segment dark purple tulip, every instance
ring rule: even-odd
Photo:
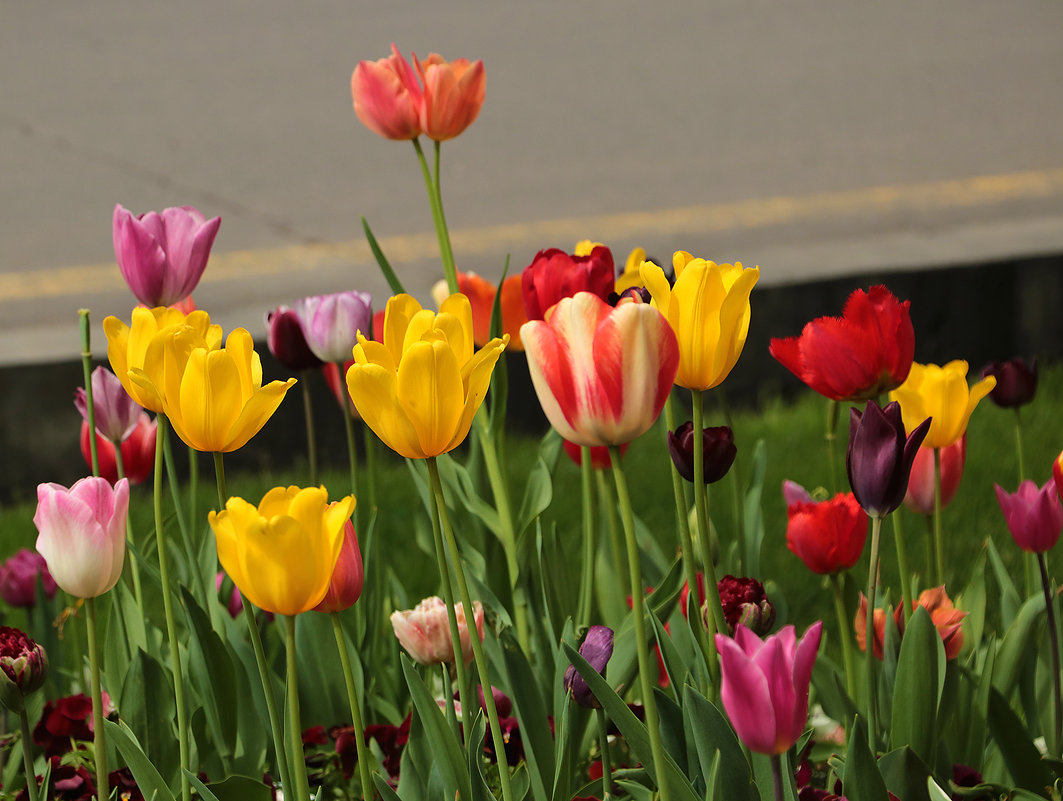
[[[599,673],[603,672],[612,654],[614,631],[606,626],[595,625],[590,628],[579,650],[580,655]],[[584,679],[573,665],[569,665],[564,676],[563,685],[577,703],[586,708],[596,708],[600,706]]]
[[[846,463],[848,476],[854,496],[869,516],[881,518],[895,510],[903,501],[916,454],[930,427],[931,418],[927,418],[906,438],[899,402],[889,402],[883,410],[874,400],[868,401],[863,412],[853,406],[850,416],[850,432]]]
[[[1032,401],[1036,391],[1038,379],[1037,359],[1035,357],[1028,362],[1019,356],[1005,361],[994,361],[984,367],[981,372],[983,378],[991,375],[995,377],[997,382],[995,387],[990,393],[989,398],[999,406],[1005,408],[1013,408],[1025,405]]]
[[[320,368],[324,363],[309,349],[298,315],[286,305],[266,314],[268,348],[275,358],[288,370],[297,371]]]
[[[737,453],[732,429],[726,426],[705,428],[702,432],[703,444],[703,476],[705,484],[710,484],[720,480],[726,475],[734,461]],[[694,435],[693,424],[688,421],[679,426],[675,431],[668,433],[668,447],[673,462],[680,475],[687,481],[694,482]]]

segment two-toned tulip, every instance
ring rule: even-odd
[[[596,295],[584,291],[562,300],[547,311],[545,320],[527,322],[521,330],[533,384],[548,420],[565,439],[583,446],[621,445],[642,435],[657,418],[670,391],[679,362],[679,349],[674,332],[661,314],[650,305],[627,301],[612,307]]]
[[[266,314],[265,320],[267,331],[267,345],[270,352],[282,366],[289,370],[297,371],[320,368],[323,363],[310,348],[306,339],[299,316],[294,310],[286,306],[281,306]]]
[[[899,402],[905,427],[911,431],[926,418],[933,418],[924,443],[929,448],[944,448],[956,442],[965,433],[970,416],[979,402],[992,391],[996,384],[996,378],[990,375],[970,387],[967,382],[968,363],[961,360],[955,360],[943,366],[913,363],[907,380],[889,394],[890,400]]]
[[[323,362],[343,362],[348,359],[360,333],[368,336],[372,319],[372,303],[370,294],[353,290],[323,295],[306,297],[296,302],[293,308],[299,318],[306,343],[313,353]]]
[[[452,664],[455,660],[455,653],[449,627],[447,606],[438,595],[423,599],[414,609],[393,612],[390,618],[395,635],[401,645],[414,660],[422,665]],[[463,662],[468,664],[474,657],[468,619],[462,603],[454,605]],[[478,638],[482,640],[484,627],[482,606],[478,601],[473,603],[473,620]]]
[[[347,389],[361,418],[389,448],[408,458],[427,458],[451,451],[467,437],[474,417],[486,395],[495,364],[506,345],[507,337],[493,339],[480,350],[474,350],[472,313],[469,299],[456,293],[443,301],[438,314],[424,308],[409,294],[391,297],[386,307],[382,342],[371,341],[361,334],[353,351],[355,363],[346,374]]]

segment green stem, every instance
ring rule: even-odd
[[[357,452],[355,443],[354,424],[352,413],[354,408],[353,403],[348,393],[344,393],[345,402],[342,411],[344,419],[346,442],[348,454],[351,493],[357,501],[358,495],[358,475]],[[360,522],[360,511],[356,504],[353,516],[355,531],[361,531]],[[342,375],[342,362],[339,366]]]
[[[934,521],[935,573],[935,586],[943,586],[945,582],[943,548],[942,505],[941,480],[941,448],[934,448]]]
[[[188,451],[189,485],[189,520],[196,524],[198,513],[197,509],[198,503],[199,465],[199,452],[189,446]]]
[[[367,426],[363,426],[363,441],[366,463],[368,506],[371,515],[377,508],[376,485],[375,477],[376,473],[375,462],[375,437]]]
[[[454,695],[453,685],[450,674],[449,666],[446,662],[440,665],[442,676],[442,684],[446,706],[446,715],[448,723],[456,739],[460,740],[462,739],[457,720]]]
[[[1015,427],[1014,425],[1017,458],[1019,473],[1019,481],[1020,485],[1024,481],[1026,476],[1024,453],[1020,407],[1014,407],[1015,421]]]
[[[692,390],[692,406],[694,454],[694,487],[698,532],[703,551],[704,575],[704,595],[710,611],[706,616],[708,631],[709,674],[714,686],[719,687],[720,678],[719,667],[714,635],[718,632],[727,634],[728,630],[718,590],[718,583],[712,545],[707,497],[707,487],[704,481],[704,440],[702,435],[703,427],[703,394],[701,390]]]
[[[285,624],[287,679],[287,692],[289,722],[290,752],[295,790],[300,801],[310,801],[310,793],[303,753],[301,719],[298,691],[298,680],[296,638],[296,616],[284,616]]]
[[[443,215],[438,176],[439,142],[436,143],[436,173],[434,177],[429,167],[419,139],[415,138],[412,142],[420,164],[430,204],[431,211],[439,245],[442,263],[449,293],[453,294],[459,291],[455,264],[445,220]]]
[[[78,309],[84,386],[86,395],[86,409],[89,437],[92,474],[96,476],[100,476],[98,452],[96,437],[94,402],[91,375],[91,357],[89,309]]]
[[[770,758],[773,788],[775,801],[784,801],[785,797],[783,791],[782,755],[778,754],[772,754]]]
[[[665,778],[665,758],[651,672],[656,666],[650,661],[645,618],[645,600],[640,565],[640,553],[635,530],[633,513],[625,474],[621,464],[621,455],[619,446],[610,446],[611,461],[627,549],[630,589],[632,597],[638,670],[643,698],[646,724],[649,736],[654,769],[661,801],[669,801],[671,795],[669,782]]]
[[[844,595],[841,577],[836,573],[829,576],[833,592],[835,612],[839,629],[839,637],[842,647],[844,668],[846,677],[846,686],[850,698],[855,700],[857,695],[855,660],[852,639],[852,632],[847,612],[845,608]]]
[[[447,225],[443,205],[441,189],[441,168],[440,164],[441,152],[441,142],[434,140],[434,197],[441,229],[440,242],[441,255],[445,272],[449,274],[453,273],[455,277],[455,286],[457,285],[456,276],[456,265],[449,234],[449,229]]]
[[[284,729],[279,710],[277,705],[270,673],[252,605],[245,596],[242,600],[243,611],[254,653],[268,713],[275,752],[275,761],[280,774],[281,786],[285,792],[292,787],[291,776],[283,734]]]
[[[38,801],[38,787],[31,752],[32,740],[27,711],[23,705],[19,712],[23,759],[26,778],[26,785],[30,801]]]
[[[616,509],[616,504],[609,484],[603,471],[596,471],[596,483],[602,509],[604,509],[614,568],[616,576],[623,576],[627,571],[623,541]]]
[[[130,558],[128,562],[133,584],[135,600],[140,617],[146,619],[144,612],[142,589],[138,563],[136,558]],[[113,443],[115,454],[116,471],[119,479],[125,477],[124,465],[121,453],[121,442]],[[126,525],[126,534],[127,546],[132,550],[133,540],[132,522],[127,514]]]
[[[314,427],[314,419],[308,378],[309,370],[303,370],[301,376],[305,431],[306,431],[308,460],[311,486],[318,486],[318,471],[317,454]],[[342,386],[343,377],[341,365],[340,381]]]
[[[100,663],[95,598],[85,599],[90,669],[91,694],[94,735],[94,749],[97,791],[99,801],[107,801],[110,795],[108,778],[101,681],[100,676]],[[27,784],[35,783],[32,773],[27,776]],[[28,741],[24,743],[24,748],[28,746]]]
[[[1040,570],[1042,586],[1045,597],[1047,619],[1052,653],[1053,671],[1054,717],[1053,742],[1051,752],[1054,756],[1058,756],[1061,740],[1063,736],[1063,692],[1061,692],[1061,672],[1060,653],[1056,621],[1050,580],[1047,569],[1045,554],[1042,552],[1037,554],[1037,559]]]
[[[837,491],[838,482],[835,452],[837,426],[838,428],[840,404],[835,400],[829,400],[826,419],[825,434],[825,439],[831,484],[830,489],[831,494]]]
[[[153,500],[157,549],[167,635],[171,658],[177,718],[179,751],[181,768],[182,801],[191,801],[191,786],[187,776],[191,769],[188,734],[188,723],[180,648],[174,614],[162,506],[163,463],[168,429],[168,419],[164,413],[157,413],[157,434],[155,459]]]
[[[596,716],[600,743],[602,772],[602,792],[601,801],[610,801],[612,784],[611,775],[611,759],[606,718],[604,710],[600,707],[596,707]]]
[[[591,621],[592,591],[594,580],[595,535],[593,507],[594,500],[593,489],[593,467],[591,463],[591,447],[581,446],[581,469],[583,548],[582,575],[580,585],[576,621],[577,626],[589,625]]]
[[[903,533],[901,518],[900,514],[893,514],[891,518],[893,526],[898,563],[898,567],[900,575],[902,602],[905,622],[909,622],[912,612],[912,576],[910,572],[906,545]]]
[[[867,607],[865,637],[865,655],[868,705],[867,713],[869,745],[873,755],[876,753],[878,736],[877,731],[878,716],[877,709],[877,692],[874,647],[874,614],[879,564],[879,547],[882,518],[874,515],[871,519],[871,545],[867,592]]]
[[[370,775],[367,751],[364,741],[364,726],[362,718],[348,650],[338,612],[332,612],[330,616],[345,682],[352,719],[352,725],[356,732],[356,748],[360,779],[362,786],[362,799],[369,799],[373,798],[373,785]]]
[[[504,801],[514,801],[504,736],[500,724],[489,675],[487,662],[482,643],[476,630],[474,609],[456,540],[447,515],[444,497],[435,457],[430,457],[427,461],[432,489],[447,547],[466,618],[476,666],[480,681],[497,760],[499,778]],[[463,701],[463,718],[471,707],[467,707]],[[460,659],[460,647],[455,650],[456,662]]]

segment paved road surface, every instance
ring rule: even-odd
[[[484,58],[488,98],[478,122],[443,150],[445,200],[460,267],[497,277],[508,252],[518,270],[540,249],[590,237],[611,243],[619,258],[639,243],[661,258],[680,247],[710,258],[761,264],[763,282],[775,284],[871,268],[915,268],[1063,249],[1063,4],[1057,0],[898,2],[716,0],[646,3],[631,0],[550,0],[533,3],[388,3],[262,0],[136,4],[98,0],[90,4],[0,2],[0,364],[73,358],[77,353],[76,308],[127,317],[133,302],[113,262],[109,221],[116,201],[137,212],[186,203],[223,218],[213,260],[195,298],[228,328],[241,324],[260,334],[264,310],[306,294],[365,287],[383,298],[385,287],[364,246],[358,217],[369,218],[410,289],[423,298],[439,273],[431,221],[411,147],[382,140],[361,127],[351,110],[348,80],[357,59],[384,57],[392,40],[405,51]]]

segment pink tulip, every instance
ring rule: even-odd
[[[351,82],[351,89],[355,113],[364,125],[379,135],[392,140],[413,140],[422,133],[421,119],[423,100],[423,91],[409,62],[401,55],[396,46],[391,44],[393,55],[376,61],[360,61],[353,72]]]
[[[91,374],[91,384],[93,396],[94,420],[96,431],[111,442],[121,442],[131,435],[137,425],[142,407],[131,398],[116,375],[100,365]],[[75,391],[74,404],[85,421],[88,422],[87,394],[84,387],[78,387]]]
[[[44,558],[39,554],[26,548],[22,548],[0,565],[0,597],[12,607],[31,608],[36,604],[38,576],[46,597],[50,599],[54,597],[57,587],[56,583],[49,573]]]
[[[352,353],[359,332],[368,337],[372,319],[372,301],[368,292],[346,291],[325,295],[307,297],[295,302],[293,309],[300,321],[306,342],[312,352],[323,362],[344,362],[352,358]]]
[[[339,612],[345,610],[357,602],[362,592],[364,576],[363,563],[353,522],[347,519],[344,529],[344,538],[339,557],[333,572],[329,587],[323,599],[313,610],[326,613]]]
[[[94,598],[113,588],[121,575],[126,547],[126,525],[129,495],[129,482],[123,478],[112,487],[104,478],[91,477],[80,480],[69,489],[54,483],[39,484],[38,489],[38,506],[33,520],[39,533],[35,548],[46,560],[49,571],[59,587],[71,595],[81,598]]]
[[[120,205],[115,206],[113,218],[113,241],[116,258],[122,274],[134,295],[148,307],[169,306],[184,300],[193,292],[203,273],[221,221],[219,216],[208,220],[196,209],[189,206],[164,209],[161,214],[153,211],[136,216]]]
[[[931,515],[934,511],[935,477],[934,460],[934,448],[920,447],[914,459],[904,503],[907,508],[914,512],[925,515]],[[961,482],[965,464],[966,448],[966,433],[952,445],[940,449],[941,477],[941,504],[942,508],[948,505],[954,498]]]
[[[390,619],[396,636],[402,646],[414,660],[423,665],[449,664],[454,662],[454,653],[450,632],[446,604],[436,595],[421,601],[414,609],[394,612]],[[473,656],[472,646],[463,605],[459,602],[455,607],[464,663],[470,662]],[[474,618],[479,638],[483,639],[483,609],[480,602],[474,602]]]
[[[789,625],[763,641],[742,624],[737,625],[734,639],[719,633],[714,638],[719,652],[722,677],[721,697],[728,716],[739,738],[752,751],[773,756],[783,753],[796,743],[804,731],[808,716],[809,687],[812,670],[820,644],[822,623],[817,621],[806,632],[800,641],[796,641],[795,628]]]
[[[441,55],[432,53],[422,62],[413,57],[423,85],[423,102],[420,113],[421,128],[428,137],[437,141],[444,141],[458,136],[475,120],[479,113],[485,98],[485,72],[482,60],[471,62],[463,57],[448,63]]]
[[[520,328],[527,354],[530,374],[545,415],[556,430],[567,440],[585,446],[619,445],[632,441],[646,431],[657,418],[672,387],[679,363],[679,349],[675,334],[666,319],[650,305],[625,300],[614,308],[594,294],[582,292],[558,302],[547,311],[544,321],[532,320]]]
[[[1063,506],[1051,479],[1039,489],[1033,481],[1027,480],[1021,483],[1015,494],[1009,494],[999,485],[995,485],[996,494],[1010,532],[1017,545],[1023,550],[1034,553],[1043,553],[1055,546],[1063,529]]]

